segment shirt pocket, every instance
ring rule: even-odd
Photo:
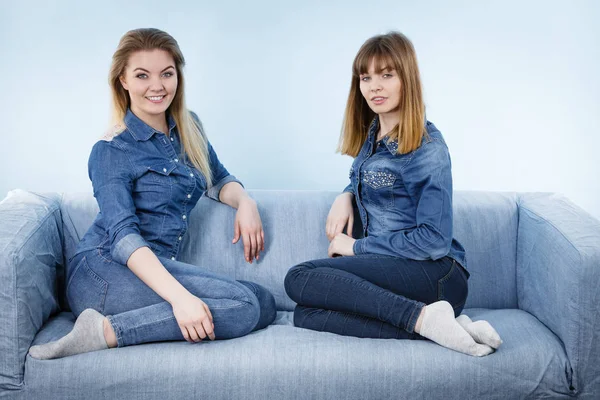
[[[157,184],[169,185],[170,187],[172,184],[173,174],[171,173],[175,170],[176,166],[173,162],[167,162],[163,163],[160,163],[149,166],[147,174],[151,181]]]
[[[387,209],[393,207],[394,201],[393,191],[395,182],[397,178],[395,172],[385,167],[373,165],[366,168],[361,174],[361,181],[365,188],[365,193],[368,201],[371,205],[381,209]]]

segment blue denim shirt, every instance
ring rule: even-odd
[[[416,260],[439,259],[448,255],[466,268],[465,250],[460,243],[453,238],[452,184],[451,162],[447,146],[442,136],[433,123],[426,121],[426,127],[428,135],[424,135],[421,146],[416,150],[406,154],[396,154],[398,143],[387,138],[376,142],[376,135],[379,127],[377,117],[370,127],[368,137],[350,169],[350,184],[343,190],[353,193],[362,223],[364,238],[356,240],[353,249],[355,254],[372,253],[397,256]]]
[[[188,227],[188,216],[203,193],[218,202],[220,189],[229,182],[237,181],[220,162],[212,146],[208,144],[210,163],[214,184],[208,191],[205,177],[191,164],[184,152],[173,117],[168,118],[169,137],[149,126],[128,110],[124,120],[125,126],[122,133],[115,132],[94,144],[89,160],[88,170],[100,211],[95,220],[78,245],[77,253],[97,248],[102,255],[124,265],[135,250],[147,246],[158,256],[176,259],[185,233]],[[196,115],[192,113],[193,117],[199,122]]]

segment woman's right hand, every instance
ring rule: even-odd
[[[187,294],[172,303],[173,312],[183,335],[186,341],[191,342],[198,342],[207,337],[213,340],[215,339],[214,330],[213,318],[209,308],[202,300],[188,292]]]
[[[343,231],[344,226],[348,225],[347,234],[348,236],[352,237],[352,233],[354,213],[352,204],[353,194],[348,192],[345,192],[337,196],[329,212],[326,223],[326,233],[329,241],[332,241],[335,236]]]

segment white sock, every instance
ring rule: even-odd
[[[503,342],[495,329],[486,320],[480,320],[473,322],[467,315],[463,314],[456,318],[456,320],[471,336],[477,343],[485,344],[497,350]]]
[[[85,309],[77,319],[71,332],[59,340],[42,345],[34,346],[30,348],[29,353],[32,357],[39,359],[50,359],[59,358],[92,351],[107,349],[108,346],[104,337],[103,321],[105,317],[93,309]]]
[[[439,301],[424,307],[424,312],[420,329],[419,334],[439,344],[444,347],[473,356],[484,356],[493,352],[493,348],[485,344],[480,344],[476,343],[469,333],[455,320],[453,307],[446,301]]]

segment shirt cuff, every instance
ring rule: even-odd
[[[142,236],[136,233],[130,233],[123,237],[114,245],[111,253],[113,260],[121,264],[126,266],[128,260],[134,251],[142,247],[149,247],[146,241],[142,237]]]
[[[225,185],[231,182],[235,182],[239,183],[242,187],[244,187],[243,185],[235,176],[231,175],[227,175],[227,176],[223,178],[206,191],[206,195],[210,198],[216,201],[220,201],[219,198],[219,194],[224,185]]]
[[[368,253],[365,250],[365,240],[366,242],[367,238],[361,238],[363,239],[358,239],[354,242],[353,247],[353,251],[355,255],[364,254]]]

